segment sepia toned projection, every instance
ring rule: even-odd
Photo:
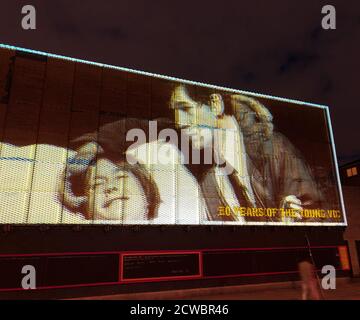
[[[298,225],[346,225],[339,185],[327,108],[313,105],[209,86],[97,64],[89,63],[2,46],[0,52],[0,224],[173,224],[200,225],[204,224],[243,225],[263,224]]]

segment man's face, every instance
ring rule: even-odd
[[[193,147],[197,149],[202,149],[207,147],[211,147],[213,139],[213,134],[216,124],[216,117],[211,111],[209,107],[205,105],[200,105],[196,103],[191,100],[189,103],[184,102],[178,103],[174,106],[175,114],[175,121],[178,128],[182,129],[185,134],[189,136]]]
[[[89,208],[93,215],[93,220],[119,220],[124,222],[134,220],[143,220],[146,213],[146,200],[144,192],[137,178],[129,171],[125,170],[106,159],[101,159],[97,161],[95,172],[90,179],[90,189],[94,197],[93,209]]]

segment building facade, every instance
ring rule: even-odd
[[[360,274],[359,268],[360,246],[360,224],[359,220],[360,212],[360,203],[359,199],[360,191],[360,179],[359,175],[360,165],[360,161],[358,160],[341,166],[340,169],[340,173],[344,198],[347,214],[348,222],[348,226],[344,234],[344,238],[348,241],[349,251],[351,256],[353,275],[359,278]]]
[[[323,265],[333,264],[340,276],[350,275],[350,268],[343,232],[347,224],[340,186],[328,107],[196,83],[189,81],[2,45],[0,49],[0,115],[1,133],[0,164],[0,221],[3,231],[0,236],[1,274],[9,274],[0,287],[3,296],[70,296],[230,285],[297,279],[297,261],[310,255],[319,271]],[[21,288],[21,266],[34,265],[38,275],[38,290],[24,292]]]

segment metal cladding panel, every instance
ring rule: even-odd
[[[225,88],[133,70],[1,45],[0,66],[0,89],[3,94],[0,106],[1,141],[0,154],[0,195],[3,205],[0,212],[0,223],[29,224],[162,225],[227,225],[336,226],[347,225],[342,198],[328,107],[324,106]]]

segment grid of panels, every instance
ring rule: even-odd
[[[11,95],[8,103],[0,105],[1,136],[0,159],[0,193],[3,205],[0,212],[0,223],[72,223],[158,224],[245,223],[249,221],[238,216],[231,220],[215,217],[222,202],[232,210],[242,205],[234,184],[227,176],[222,174],[223,168],[218,166],[204,173],[196,173],[204,170],[181,164],[182,154],[177,147],[162,139],[156,140],[159,131],[167,126],[175,130],[192,123],[196,125],[196,134],[204,140],[208,130],[218,137],[218,148],[235,171],[235,177],[246,190],[244,194],[250,204],[255,204],[260,193],[263,199],[278,198],[277,202],[292,191],[301,189],[294,180],[310,189],[321,189],[326,196],[319,199],[319,208],[340,210],[326,125],[325,115],[322,111],[322,134],[311,142],[314,150],[318,148],[325,151],[320,161],[311,153],[306,160],[314,167],[316,163],[326,164],[327,168],[320,165],[313,178],[305,179],[303,173],[294,178],[302,160],[291,147],[280,151],[264,149],[265,166],[259,168],[249,153],[249,143],[239,132],[238,125],[232,116],[226,115],[213,119],[211,101],[214,90],[187,86],[185,92],[173,81],[113,70],[109,68],[61,60],[49,57],[45,60],[17,55],[7,73],[1,74],[1,87],[4,92],[5,78],[11,77]],[[147,139],[151,136],[149,122],[153,119],[159,120],[154,140],[129,151],[130,143],[124,138],[129,129],[142,128]],[[265,187],[273,184],[266,170],[272,170],[273,163],[280,163],[287,168],[276,181],[280,187],[269,187],[274,194],[264,191]],[[188,109],[195,104],[194,115],[188,112],[175,114],[171,102],[177,89],[179,93],[176,99],[186,101]],[[1,51],[1,65],[10,65],[9,58],[15,52]],[[124,165],[126,154],[130,154],[139,162],[137,166]],[[174,119],[176,123],[161,124],[161,118]],[[230,93],[219,91],[215,93],[226,98]],[[261,100],[265,104],[274,105],[274,101]],[[340,222],[344,220],[339,219],[325,222]],[[281,194],[281,186],[288,192]],[[260,187],[256,190],[254,178]],[[309,222],[324,222],[314,219]],[[297,115],[305,113],[303,108]],[[255,159],[261,161],[261,154]],[[308,115],[314,110],[307,110]]]

